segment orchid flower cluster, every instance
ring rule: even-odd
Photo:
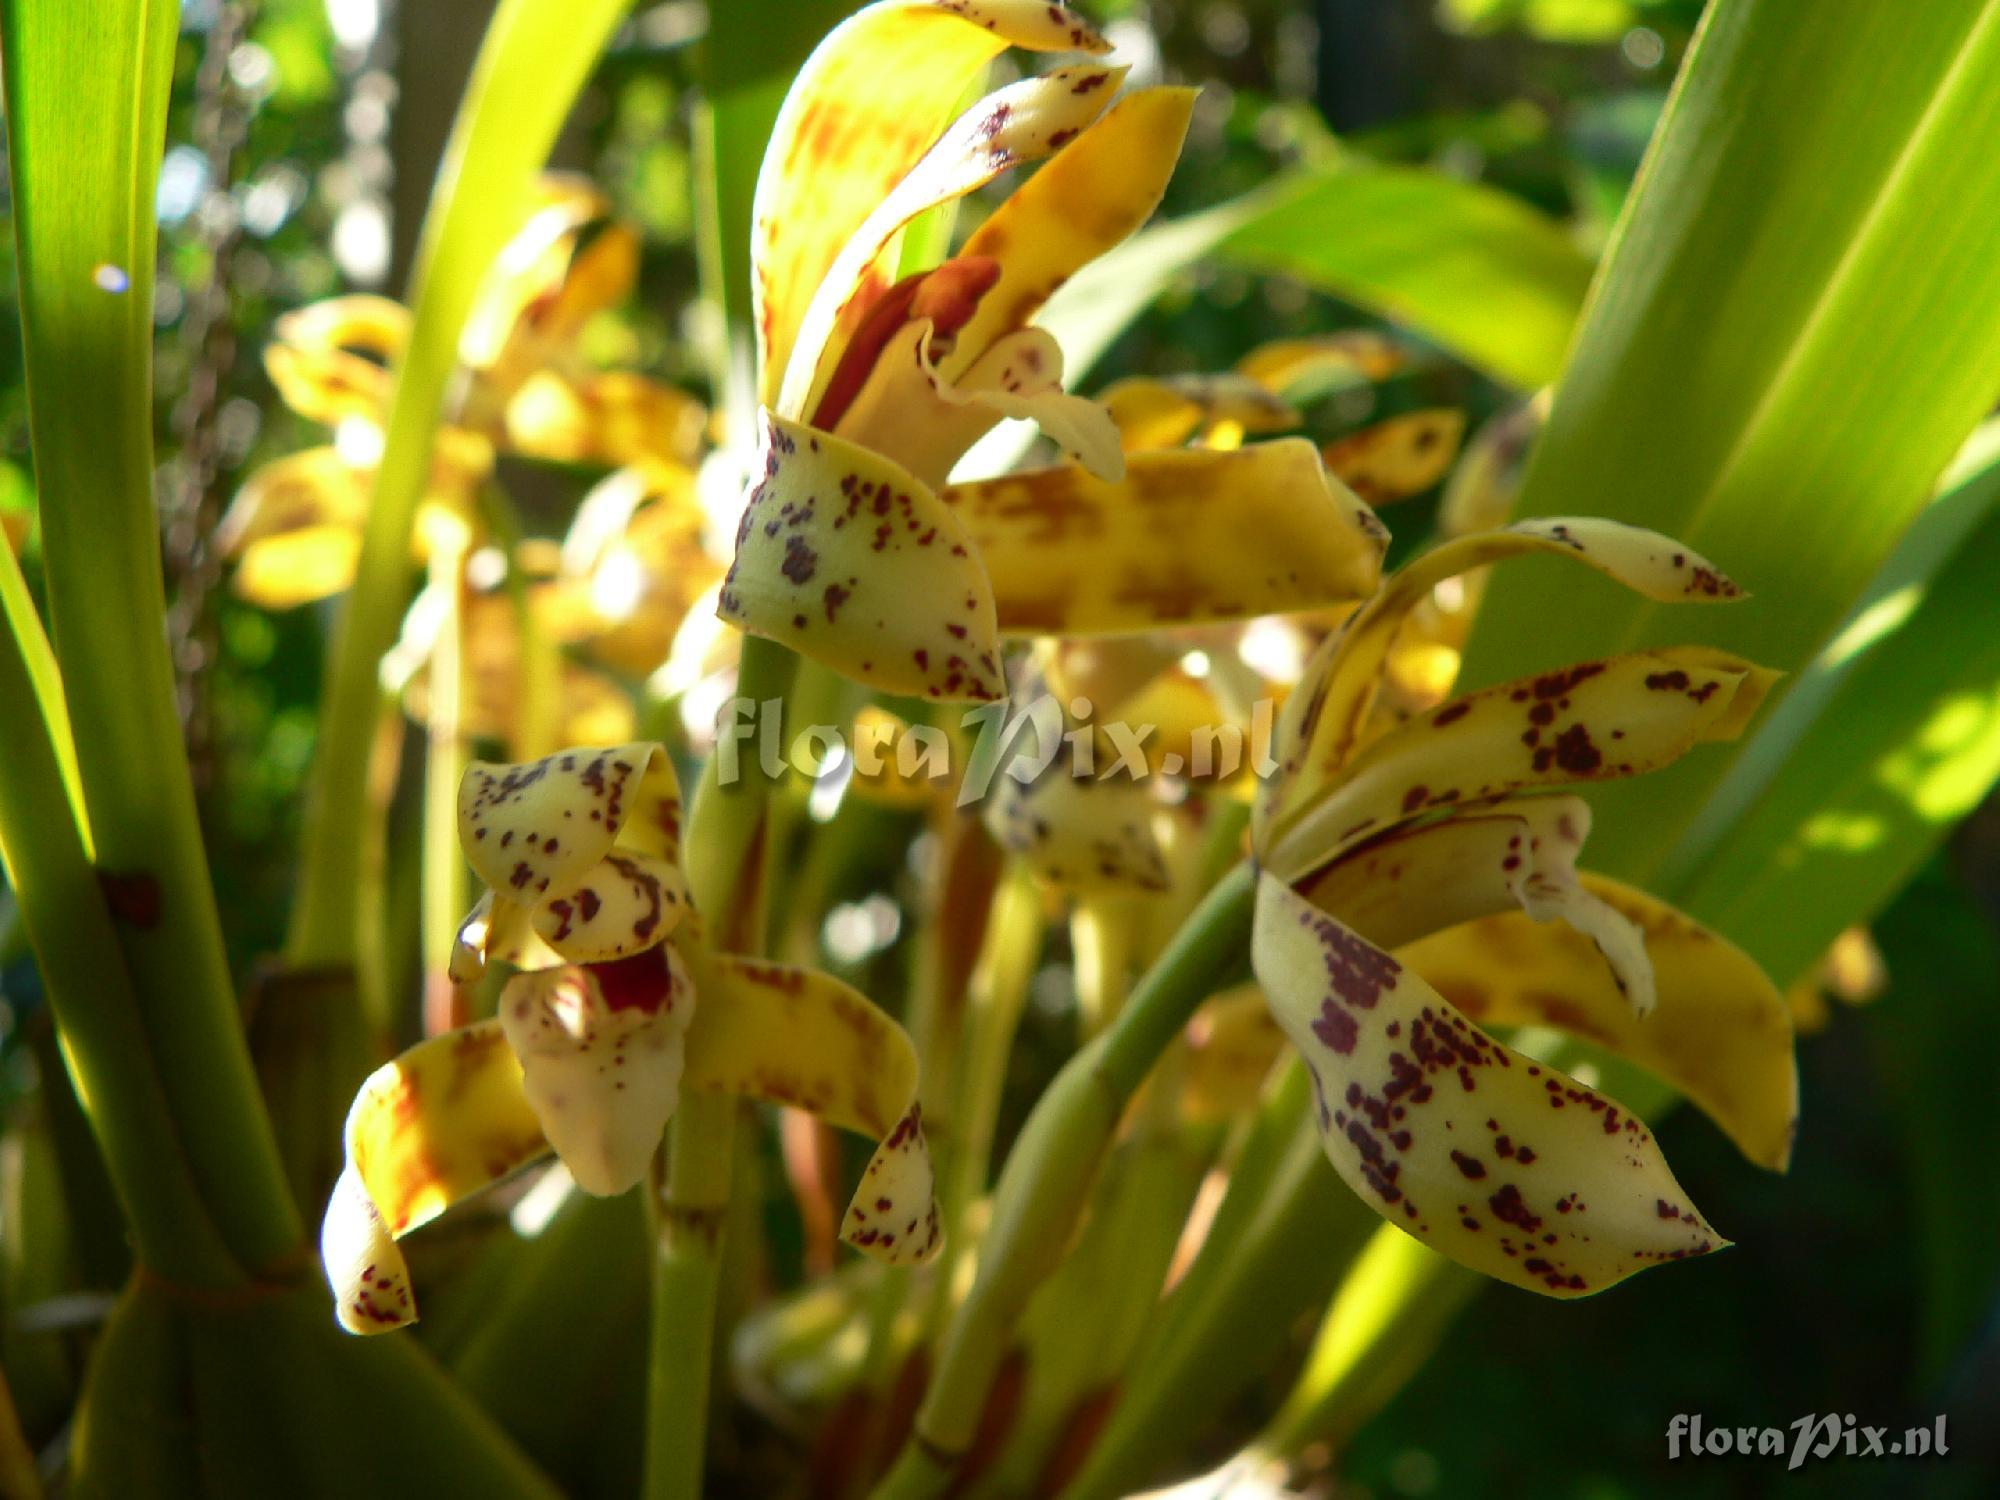
[[[868,695],[857,720],[877,726],[929,704],[1054,695],[1167,724],[1143,784],[1052,773],[1028,785],[1000,777],[970,840],[1036,883],[1035,911],[1069,917],[1078,954],[1110,945],[1142,968],[1214,881],[1211,834],[1254,864],[1253,988],[1220,993],[1177,1034],[1178,1091],[1163,1081],[1153,1102],[1244,1113],[1288,1050],[1310,1073],[1322,1149],[1351,1189],[1389,1223],[1473,1270],[1539,1294],[1570,1298],[1725,1244],[1674,1179],[1647,1124],[1606,1094],[1504,1042],[1488,1028],[1547,1027],[1617,1053],[1678,1087],[1759,1166],[1784,1168],[1798,1094],[1787,1005],[1743,952],[1647,893],[1579,869],[1591,808],[1569,788],[1650,772],[1746,728],[1774,678],[1752,662],[1701,646],[1623,652],[1453,696],[1452,683],[1483,569],[1534,554],[1584,566],[1658,603],[1724,604],[1741,591],[1712,563],[1658,534],[1588,517],[1504,520],[1523,418],[1477,437],[1454,478],[1439,544],[1385,578],[1382,507],[1434,485],[1458,456],[1462,423],[1449,411],[1399,416],[1324,450],[1298,435],[1299,400],[1328,379],[1379,380],[1405,356],[1374,334],[1284,341],[1216,377],[1123,381],[1092,400],[1064,389],[1062,348],[1036,319],[1057,288],[1144,223],[1158,204],[1190,120],[1192,90],[1122,87],[1103,40],[1064,7],[1016,0],[885,0],[842,23],[806,64],[781,112],[755,196],[753,273],[760,368],[757,460],[715,606],[723,622],[797,652]],[[666,747],[630,742],[469,769],[459,794],[459,841],[487,890],[460,933],[454,979],[502,976],[492,1018],[427,1040],[371,1076],[354,1105],[322,1250],[345,1326],[376,1333],[416,1316],[398,1238],[551,1151],[585,1192],[614,1195],[650,1181],[662,1132],[689,1090],[785,1104],[878,1141],[842,1224],[846,1242],[889,1265],[920,1265],[977,1222],[937,1199],[922,1121],[951,1049],[823,972],[724,953],[683,877],[681,797]],[[463,496],[454,447],[559,442],[619,463],[688,464],[699,423],[657,392],[545,366],[575,321],[522,296],[487,324],[477,396],[442,452],[440,487]],[[1201,778],[1176,751],[1196,724],[1247,723],[1258,700],[1279,700],[1269,778]],[[915,219],[1040,161],[943,263],[898,278],[902,233]],[[356,324],[313,315],[289,329],[276,369],[311,355],[358,396],[312,408],[364,421],[380,401],[344,346]],[[1059,460],[989,477],[963,477],[962,460],[1004,419],[1035,422]],[[983,69],[1007,47],[1084,57],[959,107]],[[691,532],[655,586],[684,604],[713,577]],[[984,912],[943,939],[947,988],[966,983]],[[247,558],[279,536],[275,477],[241,529]],[[863,790],[938,813],[943,793],[888,782]],[[396,319],[371,303],[364,323],[390,340]],[[346,460],[298,460],[322,478]],[[313,478],[315,527],[331,492]]]

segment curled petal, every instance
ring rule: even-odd
[[[1612,1100],[1494,1041],[1448,1004],[1416,974],[1266,873],[1260,880],[1252,962],[1278,1021],[1307,1064],[1316,1086],[1320,1134],[1329,1159],[1349,1185],[1394,1225],[1472,1269],[1539,1293],[1566,1298],[1600,1290],[1653,1263],[1704,1254],[1724,1244],[1688,1201],[1644,1124]]]
[[[784,101],[760,171],[753,210],[752,255],[762,403],[773,406],[807,308],[842,248],[882,199],[884,184],[901,180],[938,138],[983,67],[1009,45],[1042,51],[1106,51],[1108,45],[1074,12],[1036,0],[892,0],[862,9],[829,34],[803,66]]]
[[[1042,329],[1025,329],[1003,337],[954,384],[933,367],[931,323],[911,322],[888,340],[858,393],[833,428],[837,436],[892,458],[928,486],[941,485],[967,449],[1004,417],[1036,421],[1047,435],[1098,475],[1115,479],[1123,472],[1123,458],[1115,425],[1102,406],[1061,390],[1062,353],[1054,338]]]
[[[718,613],[739,628],[776,639],[859,681],[888,691],[945,700],[992,699],[1003,691],[992,589],[959,521],[920,480],[878,453],[768,413],[763,478],[751,493],[738,533],[736,554],[719,596]]]
[[[1330,472],[1370,505],[1379,507],[1424,492],[1444,476],[1456,456],[1465,428],[1464,413],[1451,409],[1430,409],[1400,415],[1370,426],[1328,445],[1322,452]]]
[[[564,894],[543,899],[533,910],[533,930],[553,951],[572,963],[598,963],[632,956],[662,942],[676,928],[690,904],[684,878],[677,864],[643,855],[627,855],[613,852],[593,866],[581,882]]]
[[[1366,596],[1377,583],[1386,536],[1368,509],[1329,481],[1314,447],[1301,439],[1286,439],[1225,452],[1199,450],[1132,455],[1123,480],[1110,484],[1073,465],[1036,470],[939,492],[963,525],[992,581],[1002,631],[1012,634],[1125,634],[1306,608]]]
[[[407,337],[408,315],[399,305],[380,297],[360,295],[327,299],[279,317],[265,351],[265,367],[284,404],[307,419],[333,426],[350,419],[378,421],[386,404],[390,380],[388,362],[398,356]]]
[[[488,963],[498,961],[520,969],[554,968],[564,960],[534,932],[534,909],[498,898],[488,887],[459,926],[448,968],[449,977],[457,984],[475,984],[483,977]]]
[[[1635,1015],[1588,937],[1568,925],[1535,923],[1524,914],[1496,915],[1426,937],[1400,950],[1399,957],[1467,1015],[1487,1025],[1551,1025],[1611,1050],[1670,1083],[1711,1117],[1750,1161],[1780,1172],[1788,1163],[1797,1120],[1798,1090],[1792,1030],[1786,1002],[1755,962],[1727,940],[1645,893],[1587,872],[1580,877],[1583,891],[1641,934],[1658,991],[1658,1007],[1642,1020]]]
[[[1568,795],[1499,801],[1438,823],[1398,830],[1362,845],[1297,886],[1301,894],[1379,947],[1397,948],[1437,931],[1518,908],[1537,922],[1564,921],[1592,942],[1635,1015],[1644,1016],[1654,1004],[1654,982],[1639,929],[1581,886],[1574,864],[1591,825],[1589,804]],[[1286,870],[1273,865],[1271,873],[1287,879]]]
[[[1133,90],[1070,142],[1015,191],[972,233],[959,254],[992,259],[999,267],[999,281],[985,293],[940,368],[949,377],[962,373],[1000,338],[1027,325],[1051,295],[1082,267],[1123,241],[1153,215],[1178,159],[1197,91],[1191,88],[1154,87]]]
[[[680,800],[677,782],[665,749],[657,744],[630,743],[611,747],[564,750],[525,765],[470,764],[460,784],[458,811],[460,842],[475,872],[501,897],[526,904],[556,898],[575,890],[614,846],[673,862],[679,853]]]
[[[321,1253],[341,1324],[354,1333],[376,1333],[409,1324],[417,1317],[406,1263],[395,1241],[456,1203],[547,1153],[548,1145],[522,1088],[521,1071],[497,1021],[487,1021],[423,1042],[369,1075],[350,1110],[345,1129],[346,1163],[322,1222]]]
[[[1307,666],[1299,689],[1288,699],[1279,718],[1275,746],[1282,765],[1256,809],[1255,834],[1261,847],[1274,827],[1311,799],[1341,770],[1360,741],[1397,636],[1406,619],[1438,585],[1469,570],[1530,553],[1548,553],[1583,563],[1657,602],[1710,602],[1740,599],[1742,591],[1704,559],[1658,533],[1594,518],[1539,518],[1448,542],[1398,570],[1342,631],[1326,639]]]
[[[525,1093],[548,1141],[583,1190],[603,1197],[622,1193],[642,1180],[678,1100],[686,1032],[695,1009],[693,987],[672,945],[658,944],[632,957],[605,964],[577,965],[519,974],[508,982],[498,1003],[499,1020],[522,1068]]]
[[[899,230],[917,215],[975,190],[1007,169],[1054,152],[1104,111],[1126,70],[1121,67],[1091,64],[1059,69],[997,90],[959,117],[907,175],[867,215],[833,261],[801,319],[775,410],[790,418],[806,418],[813,412],[816,396],[836,367],[838,351],[830,347],[837,327],[857,325],[867,310],[869,273]]]
[[[382,364],[399,356],[407,340],[410,318],[408,311],[392,299],[370,294],[352,294],[324,299],[282,314],[273,325],[273,339],[290,347],[315,352],[340,349],[372,356]]]
[[[870,1136],[879,1142],[845,1217],[841,1237],[874,1258],[893,1264],[918,1264],[929,1260],[941,1245],[933,1176],[917,1103],[917,1063],[914,1048],[900,1025],[857,992],[826,974],[725,955],[716,960],[714,982],[725,993],[701,1008],[688,1039],[686,1085],[693,1090],[733,1093],[803,1109],[834,1125]]]
[[[1373,742],[1329,783],[1312,782],[1294,817],[1262,846],[1273,869],[1311,870],[1333,860],[1363,839],[1425,814],[1533,788],[1632,777],[1666,766],[1702,742],[1735,739],[1776,676],[1738,657],[1700,647],[1681,647],[1610,658],[1488,688],[1419,715]]]

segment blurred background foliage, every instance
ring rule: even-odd
[[[2000,1485],[2000,1089],[2000,808],[1970,820],[1875,927],[1888,982],[1864,1007],[1835,1004],[1801,1048],[1805,1125],[1792,1175],[1778,1183],[1743,1171],[1712,1127],[1683,1111],[1662,1132],[1681,1178],[1739,1246],[1687,1278],[1647,1277],[1609,1297],[1557,1308],[1499,1291],[1477,1301],[1445,1348],[1354,1441],[1342,1494],[1589,1497],[1784,1493],[1981,1495]],[[328,618],[323,606],[270,614],[231,598],[205,535],[246,472],[316,439],[275,395],[258,355],[280,313],[342,289],[401,292],[433,169],[491,8],[486,0],[188,0],[159,194],[161,265],[157,317],[159,485],[183,704],[227,937],[239,967],[281,945]],[[1162,212],[1177,218],[1253,190],[1279,166],[1326,161],[1350,150],[1500,188],[1558,220],[1582,258],[1601,251],[1702,10],[1697,0],[1096,0],[1136,80],[1202,83],[1188,149]],[[696,301],[690,128],[706,20],[700,0],[669,0],[634,11],[561,139],[553,164],[594,175],[645,239],[639,294],[586,329],[590,356],[698,391],[714,339]],[[45,1442],[66,1411],[81,1344],[122,1266],[86,1266],[80,1286],[25,1285],[15,1271],[49,1177],[37,1153],[76,1154],[78,1126],[9,899],[0,897],[0,1109],[47,1128],[10,1134],[0,1158],[0,1343],[30,1439]],[[1215,260],[1182,274],[1097,363],[1092,378],[1222,368],[1263,339],[1372,322],[1304,281]],[[1768,1463],[1666,1461],[1664,1430],[1680,1411],[1726,1425],[1782,1425],[1805,1413],[1845,1413],[1897,1428],[1949,1412],[1952,1459],[1939,1464],[1826,1464],[1789,1479]],[[1441,352],[1315,408],[1319,439],[1400,410],[1452,405],[1480,423],[1514,394]],[[0,245],[0,523],[26,530],[34,506],[10,233]],[[893,960],[894,913],[871,903],[908,873],[856,864],[825,955],[854,978]],[[499,475],[527,518],[552,531],[589,476],[507,458]],[[1072,1045],[1066,1017],[1033,1008],[1015,1070],[1044,1079]],[[1402,544],[1424,535],[1426,499],[1393,517]],[[1266,1412],[1290,1384],[1283,1367],[1246,1401]],[[409,929],[390,936],[414,964],[415,902],[398,903]],[[1218,1420],[1211,1452],[1223,1458],[1242,1425]],[[38,538],[27,530],[23,557],[34,580]]]

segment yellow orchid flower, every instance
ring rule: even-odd
[[[1108,45],[1068,9],[1027,0],[883,0],[842,23],[807,61],[784,105],[757,184],[752,247],[764,417],[761,462],[719,602],[726,621],[781,641],[874,688],[940,700],[994,699],[1003,692],[999,642],[1007,635],[1115,635],[1313,606],[1364,596],[1375,585],[1386,535],[1367,508],[1330,479],[1312,444],[1292,438],[1240,448],[1126,452],[1107,408],[1063,392],[1061,348],[1031,321],[1055,288],[1150,217],[1179,153],[1194,98],[1186,88],[1142,88],[1115,99],[1124,69],[1090,61],[1007,86],[952,118],[965,89],[1004,47],[1103,54]],[[1041,157],[1045,163],[937,269],[889,284],[899,232],[914,217]],[[1074,461],[990,480],[948,485],[953,465],[1002,418],[1032,418]]]
[[[642,1182],[683,1089],[730,1093],[800,1108],[879,1141],[842,1226],[845,1240],[887,1264],[921,1264],[940,1246],[931,1167],[917,1107],[915,1053],[901,1026],[857,993],[826,974],[716,953],[706,944],[680,868],[681,799],[665,747],[640,743],[566,751],[521,765],[472,764],[460,785],[460,844],[487,889],[460,932],[452,977],[469,983],[494,961],[516,970],[500,991],[497,1017],[419,1043],[366,1080],[346,1121],[346,1163],[323,1220],[321,1252],[342,1325],[357,1333],[386,1332],[416,1319],[409,1272],[396,1240],[472,1194],[553,1151],[587,1193],[619,1194]]]
[[[1659,602],[1733,600],[1740,590],[1700,557],[1653,533],[1600,520],[1538,519],[1448,542],[1400,571],[1321,648],[1278,722],[1279,769],[1258,800],[1252,836],[1260,866],[1252,964],[1275,1019],[1314,1076],[1325,1152],[1348,1183],[1391,1222],[1469,1267],[1537,1292],[1568,1297],[1598,1290],[1651,1263],[1705,1253],[1725,1243],[1686,1199],[1645,1125],[1614,1100],[1496,1041],[1475,1023],[1550,1026],[1614,1049],[1683,1089],[1759,1164],[1781,1170],[1788,1159],[1798,1095],[1786,1003],[1752,961],[1723,939],[1643,893],[1575,869],[1589,825],[1588,805],[1556,788],[1652,771],[1703,742],[1735,738],[1766,694],[1774,674],[1720,651],[1687,647],[1633,652],[1460,696],[1368,741],[1365,733],[1395,638],[1414,607],[1464,570],[1535,552],[1576,560]]]
[[[578,339],[590,318],[627,297],[636,275],[637,241],[630,228],[608,221],[609,201],[586,179],[556,175],[543,179],[539,203],[490,269],[459,345],[466,378],[451,421],[438,431],[427,505],[469,518],[474,496],[492,472],[496,450],[564,462],[643,468],[689,478],[702,449],[706,412],[693,398],[626,371],[593,371],[583,359]],[[239,595],[266,608],[285,608],[331,596],[350,584],[391,390],[390,368],[408,340],[409,313],[385,297],[349,294],[289,312],[277,321],[264,363],[283,401],[300,415],[335,428],[335,443],[268,463],[246,479],[220,529],[220,546],[239,563],[233,582]],[[427,527],[419,523],[416,546],[423,556]]]

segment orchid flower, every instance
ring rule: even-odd
[[[346,1164],[325,1215],[320,1249],[342,1325],[357,1333],[388,1331],[416,1318],[408,1267],[395,1241],[467,1197],[554,1151],[584,1192],[613,1196],[642,1182],[683,1089],[728,1093],[797,1107],[880,1142],[842,1225],[845,1240],[887,1264],[921,1264],[939,1249],[932,1171],[916,1103],[916,1055],[900,1025],[829,975],[714,952],[706,942],[680,869],[681,797],[664,747],[639,743],[564,751],[527,765],[472,764],[459,791],[460,844],[487,889],[460,932],[453,979],[471,983],[494,961],[516,970],[500,990],[497,1016],[425,1041],[376,1071],[362,1086],[345,1125]]]
[[[1115,98],[1124,68],[1088,61],[1005,87],[953,118],[963,93],[1004,47],[1103,54],[1108,45],[1070,10],[1028,0],[883,0],[842,23],[807,61],[782,109],[758,182],[753,221],[754,289],[764,411],[761,462],[719,601],[722,617],[884,691],[952,701],[1000,697],[1002,636],[1126,634],[1362,598],[1374,587],[1386,536],[1368,508],[1328,478],[1313,444],[1294,438],[1240,448],[1126,453],[1105,407],[1063,392],[1061,348],[1031,321],[1055,288],[1150,217],[1178,155],[1194,93],[1158,86]],[[893,281],[900,230],[914,218],[1038,158],[1049,158],[941,267]],[[947,484],[960,457],[1001,418],[1032,418],[1074,461],[990,480]]]
[[[556,461],[689,475],[699,454],[706,414],[694,399],[629,372],[593,370],[583,360],[579,339],[589,318],[625,299],[636,275],[637,242],[630,228],[606,221],[608,206],[600,191],[581,178],[544,178],[540,205],[491,267],[459,345],[465,383],[451,422],[440,430],[415,546],[427,553],[436,523],[462,528],[499,450]],[[312,304],[279,318],[264,363],[282,399],[299,415],[334,429],[334,442],[273,461],[248,476],[218,531],[218,547],[238,562],[232,585],[239,595],[266,608],[289,608],[343,591],[352,579],[392,387],[391,369],[409,337],[409,312],[382,296],[348,295]]]
[[[1496,1041],[1477,1024],[1549,1026],[1608,1047],[1671,1082],[1712,1116],[1752,1161],[1781,1170],[1790,1156],[1797,1088],[1786,1004],[1754,963],[1725,940],[1644,893],[1575,868],[1590,821],[1586,803],[1555,788],[1653,771],[1704,742],[1735,738],[1766,694],[1774,674],[1721,651],[1688,646],[1628,653],[1463,695],[1366,741],[1364,733],[1399,628],[1438,585],[1470,569],[1537,551],[1583,563],[1658,602],[1733,600],[1740,590],[1701,558],[1654,533],[1597,520],[1537,519],[1448,542],[1405,568],[1321,647],[1278,722],[1279,768],[1254,810],[1253,843],[1260,866],[1252,965],[1276,1021],[1313,1074],[1324,1150],[1348,1184],[1390,1221],[1467,1267],[1555,1297],[1594,1292],[1651,1263],[1702,1254],[1723,1244],[1676,1183],[1647,1127],[1613,1099]]]

